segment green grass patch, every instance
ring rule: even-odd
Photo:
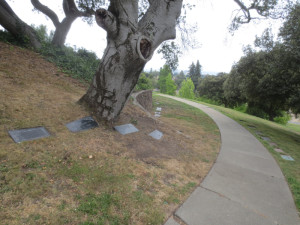
[[[156,107],[164,107],[162,115],[164,117],[177,119],[186,121],[192,124],[202,126],[204,130],[209,132],[213,131],[215,135],[216,134],[220,133],[216,125],[213,120],[209,117],[202,111],[198,109],[187,104],[170,99],[162,96],[156,95],[154,93],[153,98],[153,110],[155,111]],[[164,110],[167,109],[167,111]]]
[[[286,127],[288,127],[290,129],[300,133],[300,125],[292,124],[287,124]]]
[[[116,225],[124,225],[129,224],[129,214],[126,210],[122,210],[121,215],[116,212],[120,209],[120,203],[118,197],[112,194],[107,193],[103,193],[99,195],[92,194],[88,194],[81,199],[79,206],[77,209],[78,211],[83,213],[88,216],[94,216],[93,219],[89,219],[81,224],[96,224],[103,225],[107,224]]]

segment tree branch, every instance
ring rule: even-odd
[[[94,12],[86,10],[83,12],[78,9],[74,1],[75,0],[63,0],[63,8],[64,12],[67,17],[69,16],[76,17],[88,17],[92,16]]]
[[[23,36],[28,38],[30,43],[33,47],[37,49],[41,48],[41,44],[36,34],[35,30],[20,19],[14,12],[5,0],[0,0],[0,22],[1,26],[2,26],[13,35],[17,37]]]
[[[119,23],[122,24],[128,25],[135,29],[137,29],[138,19],[138,0],[111,0],[110,3],[109,9],[108,10],[115,15],[118,20]]]
[[[245,17],[245,18],[248,20],[243,23],[247,23],[250,22],[251,18],[250,11],[250,9],[245,6],[240,0],[234,0],[239,6],[243,12]]]
[[[117,20],[115,16],[110,12],[105,9],[101,8],[96,11],[95,16],[97,24],[106,31],[107,31],[108,35],[114,37],[118,34],[117,24]]]
[[[57,15],[56,14],[56,13],[46,6],[42,4],[41,4],[39,0],[31,0],[32,5],[38,10],[49,17],[53,23],[55,27],[59,26],[60,23]]]
[[[139,22],[139,31],[151,40],[153,45],[153,49],[156,49],[163,41],[176,38],[176,22],[181,12],[182,4],[183,0],[165,0],[163,1],[149,1],[150,5],[146,13],[143,18]]]

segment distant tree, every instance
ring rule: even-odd
[[[178,88],[179,87],[180,88],[182,83],[186,78],[186,77],[183,71],[182,71],[176,76],[175,77],[175,82]]]
[[[254,43],[255,46],[260,48],[261,50],[269,52],[270,51],[274,48],[275,45],[274,36],[271,28],[267,28],[263,33],[261,37],[256,36]]]
[[[201,69],[202,67],[199,62],[199,60],[197,60],[195,68],[195,79],[194,77],[195,82],[193,80],[194,85],[195,83],[196,81],[197,86],[196,84],[195,89],[197,88],[200,78],[201,80],[202,71],[201,73],[202,69]]]
[[[174,81],[173,81],[171,73],[169,73],[166,78],[166,92],[163,92],[170,95],[174,95],[176,94],[177,86],[176,86]]]
[[[223,85],[228,76],[229,75],[224,73],[220,73],[216,76],[212,75],[208,75],[201,79],[201,81],[198,87],[198,91],[199,95],[210,99],[225,105],[226,106],[227,106],[227,102],[225,98],[224,93]]]
[[[149,78],[151,82],[153,88],[159,88],[158,84],[159,72],[160,71],[153,70],[151,69],[150,71],[146,73],[145,71],[145,73],[147,78]]]
[[[160,69],[159,77],[158,81],[158,85],[161,93],[167,93],[167,89],[166,82],[167,76],[172,73],[172,72],[169,66],[168,65],[164,65],[163,68]],[[172,76],[171,74],[171,79],[172,77]]]
[[[146,77],[146,74],[144,73],[143,72],[140,76],[136,86],[136,90],[148,90],[153,88],[152,83],[150,79],[151,78]]]
[[[300,114],[300,4],[299,2],[293,6],[290,11],[280,30],[279,36],[285,49],[287,57],[285,57],[285,62],[283,62],[283,58],[281,58],[281,64],[286,67],[286,71],[290,74],[289,75],[291,82],[292,88],[292,92],[289,101],[289,106],[295,114]]]
[[[183,81],[181,87],[179,91],[179,96],[184,98],[193,99],[195,98],[194,90],[195,88],[193,83],[191,79],[189,78],[187,78],[187,79]]]
[[[246,103],[246,100],[242,93],[241,83],[242,83],[241,79],[242,79],[237,70],[236,66],[235,64],[232,68],[230,73],[227,78],[224,82],[223,87],[224,92],[224,96],[226,100],[227,104],[227,106],[233,108],[238,106],[244,103]]]
[[[231,77],[233,73],[240,82],[239,89],[248,104],[248,112],[257,116],[262,117],[266,114],[269,119],[273,121],[276,116],[281,116],[281,110],[288,110],[287,100],[291,93],[290,75],[287,69],[284,65],[285,63],[286,53],[280,44],[271,50],[273,51],[267,52],[262,51],[256,52],[253,50],[247,52],[246,56],[242,57],[239,62],[235,66],[234,70],[231,74]]]
[[[201,66],[199,62],[199,61],[198,59],[195,66],[194,62],[190,65],[189,69],[188,76],[192,80],[195,87],[195,91],[197,89],[199,81],[201,77]]]
[[[195,65],[193,61],[192,63],[189,67],[188,76],[190,78],[193,76],[195,76]]]
[[[298,3],[294,5],[295,6],[291,8],[289,13],[284,22],[282,27],[280,28],[279,37],[281,38],[282,42],[287,50],[291,55],[300,60],[300,4],[298,1]]]

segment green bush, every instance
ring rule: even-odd
[[[220,102],[210,99],[205,96],[200,96],[195,98],[197,99],[195,100],[199,101],[214,105],[221,106],[222,104]]]
[[[16,37],[12,35],[12,34],[5,30],[0,30],[0,41],[13,44],[14,45],[22,47],[29,47],[29,42],[27,38],[22,36],[20,36]]]
[[[139,78],[139,79],[135,88],[135,90],[139,91],[142,90],[146,90],[153,89],[152,82],[149,78],[146,77],[145,73],[142,73]]]
[[[291,120],[291,117],[288,113],[284,112],[283,111],[282,116],[278,117],[276,117],[274,118],[274,122],[284,125],[286,125],[288,122],[289,121]]]
[[[77,51],[70,47],[65,47],[61,48],[53,46],[51,43],[44,43],[42,48],[40,49],[40,53],[49,61],[55,63],[59,67],[66,73],[72,75],[72,77],[86,81],[91,81],[99,65],[100,61],[97,57],[95,53],[86,50],[81,48],[77,50]]]
[[[179,91],[179,96],[184,98],[193,99],[195,98],[194,89],[195,89],[194,86],[193,81],[189,78],[188,77],[186,81],[185,79],[182,83],[181,87]]]
[[[234,106],[234,110],[244,113],[247,111],[247,104],[245,103],[240,105],[239,105],[235,107]]]
[[[172,81],[172,76],[170,72],[166,78],[166,91],[165,93],[169,95],[175,95],[177,88],[176,84],[175,83],[173,79]]]
[[[264,119],[268,119],[268,115],[260,108],[255,106],[248,106],[246,112],[248,114],[256,116]]]
[[[42,25],[41,26],[35,27],[33,26],[42,45],[42,48],[37,51],[42,55],[49,61],[55,64],[60,67],[63,72],[69,74],[73,77],[85,81],[90,82],[92,79],[99,65],[100,61],[94,53],[82,48],[76,49],[71,48],[73,47],[64,47],[62,48],[56,47],[51,44],[52,34],[48,35],[47,32],[47,28]],[[27,38],[21,37],[15,37],[8,32],[0,30],[0,41],[11,43],[11,44],[23,47],[29,47]]]

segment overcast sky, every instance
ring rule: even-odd
[[[259,22],[259,24],[253,23],[245,25],[235,32],[233,36],[227,31],[232,19],[234,10],[239,8],[233,0],[198,0],[196,6],[188,15],[188,21],[196,24],[198,29],[194,36],[199,44],[199,48],[186,50],[183,55],[179,58],[179,65],[178,70],[188,70],[189,65],[193,62],[200,61],[204,73],[229,72],[233,63],[238,61],[242,55],[242,49],[243,45],[253,44],[256,35],[261,35],[264,29],[271,25],[270,21]],[[95,24],[89,26],[80,19],[76,19],[67,37],[66,44],[72,46],[83,47],[96,53],[100,59],[102,55],[106,44],[106,33],[99,27]],[[43,14],[35,12],[29,0],[13,0],[8,2],[19,17],[28,24],[33,24],[38,25],[43,24],[47,25],[49,31],[54,29],[52,22]],[[47,0],[40,1],[56,12],[61,19],[63,18],[62,1],[58,0],[47,1]],[[155,54],[150,62],[146,65],[145,70],[152,68],[157,70],[164,65],[161,55]],[[271,24],[275,33],[280,25],[278,22]]]

